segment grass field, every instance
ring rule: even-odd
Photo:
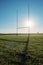
[[[15,52],[20,53],[22,53],[24,50],[26,43],[18,42],[8,41],[11,40],[17,40],[26,41],[28,36],[26,35],[0,35],[0,65],[8,65],[8,61],[11,60],[15,61],[13,62],[17,61],[21,61],[21,58],[18,58],[18,57]],[[30,33],[29,38],[28,51],[27,49],[28,52],[27,57],[29,55],[34,58],[34,61],[31,62],[30,60],[27,60],[27,63],[26,61],[27,65],[43,65],[43,34],[31,34]],[[13,65],[15,64],[10,64],[9,62],[9,65]],[[17,64],[16,64],[14,65],[19,65]],[[37,61],[36,62],[36,60],[37,60]]]

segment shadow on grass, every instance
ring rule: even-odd
[[[12,65],[12,64],[16,65],[14,64],[18,65],[33,65],[31,64],[35,65],[34,64],[40,65],[38,64],[43,64],[43,60],[36,59],[38,58],[36,57],[34,58],[30,55],[27,56],[27,52],[28,54],[27,50],[29,41],[29,37],[27,40],[28,41],[24,41],[18,40],[20,41],[16,40],[13,40],[1,39],[0,40],[4,41],[13,42],[20,42],[18,43],[22,42],[20,43],[26,43],[26,45],[24,50],[25,51],[21,53],[19,52],[12,52],[16,54],[15,56],[18,56],[16,57],[21,58],[21,61],[20,62],[16,61],[12,60],[14,59],[9,59],[9,57],[7,57],[3,56],[3,60],[5,57],[5,62],[7,58],[8,60],[7,59],[8,63],[7,65]],[[5,63],[4,63],[0,65],[5,65]],[[27,64],[25,63],[30,62],[30,64],[29,63]],[[0,61],[1,64],[3,62],[1,61]],[[1,56],[0,57],[2,60]],[[12,53],[11,51],[10,55],[11,53]],[[9,53],[9,52],[8,51],[8,53]],[[11,57],[12,56],[10,56],[10,57]]]

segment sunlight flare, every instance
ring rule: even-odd
[[[35,24],[33,20],[28,20],[30,21],[25,21],[25,25],[26,27],[30,27],[30,28],[34,27]]]

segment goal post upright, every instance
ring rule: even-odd
[[[17,28],[16,31],[17,29],[16,33],[18,36],[18,8],[16,12],[17,16]]]

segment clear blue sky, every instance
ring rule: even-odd
[[[28,7],[29,9],[29,17],[31,20],[32,18],[35,24],[35,25],[32,29],[31,27],[31,31],[30,29],[31,33],[34,32],[43,32],[43,0],[0,0],[0,33],[12,33],[16,32],[17,24],[17,8],[18,10],[18,17],[19,27],[22,26],[26,25],[24,24],[23,24],[26,19],[28,19]],[[23,31],[23,30],[22,29],[22,31]]]

